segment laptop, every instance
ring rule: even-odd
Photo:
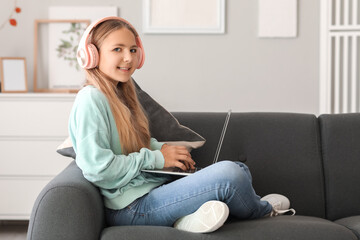
[[[192,169],[185,171],[179,168],[173,167],[170,168],[156,169],[149,170],[151,169],[144,169],[140,171],[151,173],[164,174],[183,176],[185,176],[190,175],[197,171],[201,170],[203,168],[198,168]],[[232,111],[230,109],[227,114],[223,127],[215,154],[214,159],[212,164],[213,164],[219,161],[218,160],[220,152],[223,142]]]

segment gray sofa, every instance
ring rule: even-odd
[[[47,185],[40,194],[33,208],[27,236],[28,240],[49,240],[66,239],[83,240],[100,239],[104,240],[115,239],[224,239],[244,239],[248,240],[263,239],[326,239],[343,240],[360,238],[360,165],[360,114],[322,115],[318,117],[308,114],[282,113],[233,113],[219,158],[223,159],[246,162],[252,172],[254,188],[260,196],[272,193],[281,193],[290,198],[292,207],[297,211],[297,216],[282,216],[245,221],[230,218],[224,226],[217,231],[209,234],[197,234],[180,231],[170,227],[132,226],[106,227],[102,198],[96,188],[85,179],[74,161]],[[203,166],[212,161],[226,113],[173,113],[180,122],[196,131],[208,140],[202,148],[193,150],[192,155],[197,161],[198,166]]]

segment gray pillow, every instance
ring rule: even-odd
[[[180,124],[176,118],[139,87],[139,85],[134,81],[136,87],[136,91],[140,102],[149,120],[149,124],[151,136],[158,140],[160,142],[164,142],[170,145],[179,145],[186,146],[189,151],[203,146],[206,140],[200,135],[189,128],[184,126]],[[70,136],[57,148],[57,152],[64,156],[71,157],[75,159],[76,154],[72,146]]]

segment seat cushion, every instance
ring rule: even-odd
[[[344,226],[353,231],[353,232],[360,240],[360,216],[351,216],[353,217],[349,217],[337,220],[336,223]]]
[[[360,176],[359,172],[360,166],[360,113],[353,113],[351,114],[333,114],[321,115],[319,118],[320,122],[322,146],[324,167],[326,199],[327,218],[331,220],[335,220],[353,216],[360,215],[359,201],[360,197],[360,189],[357,184],[360,182]]]
[[[126,226],[106,228],[102,234],[102,240],[106,240],[125,239],[130,240],[135,239],[174,240],[178,239],[195,240],[205,239],[214,240],[219,240],[223,239],[230,240],[232,239],[237,240],[241,239],[254,240],[272,239],[313,240],[325,239],[330,240],[354,240],[358,238],[349,230],[345,227],[323,219],[313,217],[295,216],[279,216],[281,217],[257,219],[257,220],[228,222],[218,230],[212,233],[206,234],[191,233],[177,230],[173,228],[169,227],[141,226]]]

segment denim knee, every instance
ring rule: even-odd
[[[231,161],[227,160],[216,163],[214,166],[215,170],[215,178],[217,177],[223,181],[225,180],[226,181],[230,183],[236,183],[234,184],[242,183],[246,182],[251,183],[251,176],[248,168],[245,164]]]

